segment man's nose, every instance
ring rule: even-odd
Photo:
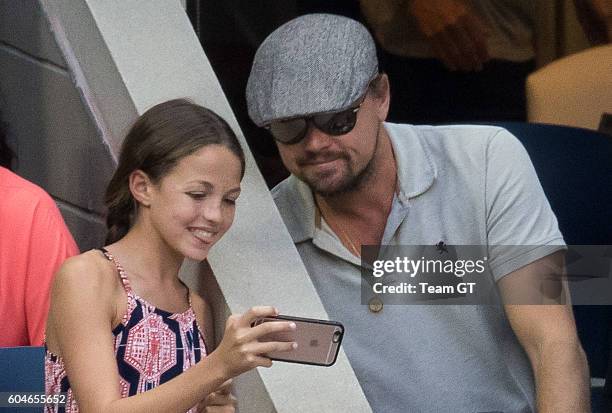
[[[309,151],[316,152],[326,148],[332,144],[334,137],[327,134],[319,129],[311,123],[308,127],[303,143],[305,149]]]

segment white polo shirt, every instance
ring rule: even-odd
[[[527,357],[512,331],[501,306],[451,305],[387,305],[377,314],[361,303],[361,260],[349,252],[332,231],[315,226],[315,206],[312,193],[305,183],[291,176],[273,189],[273,196],[312,280],[330,317],[343,323],[346,329],[343,346],[366,396],[375,412],[535,412],[533,376]],[[398,188],[385,228],[383,245],[435,245],[442,240],[448,245],[483,245],[487,247],[491,276],[495,281],[525,265],[564,247],[562,235],[526,151],[514,136],[502,128],[486,126],[416,126],[384,123],[390,137],[398,168]],[[529,245],[534,247],[513,256],[517,250],[500,247],[508,245]]]

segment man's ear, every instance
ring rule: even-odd
[[[138,203],[145,207],[149,206],[151,202],[151,197],[153,188],[153,184],[151,180],[146,173],[141,170],[135,170],[130,174],[129,179],[129,187],[133,197]]]
[[[374,95],[378,103],[377,114],[380,121],[385,121],[387,117],[389,111],[390,99],[390,88],[389,81],[388,77],[386,73],[382,73],[375,87]]]

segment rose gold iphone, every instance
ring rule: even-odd
[[[323,366],[330,366],[334,364],[336,360],[344,333],[344,326],[338,322],[280,315],[275,317],[268,317],[257,319],[253,324],[253,326],[259,325],[265,322],[286,321],[293,321],[296,325],[296,330],[290,332],[274,333],[263,336],[260,340],[261,342],[276,341],[295,341],[298,345],[297,349],[286,352],[275,352],[267,354],[270,359],[280,361]]]

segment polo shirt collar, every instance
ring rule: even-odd
[[[389,123],[385,123],[384,126],[389,136],[392,145],[397,166],[398,182],[398,197],[403,203],[408,203],[410,199],[417,197],[427,191],[433,184],[437,175],[436,166],[428,149],[424,144],[422,135],[419,133],[419,129],[411,125],[402,125]]]

